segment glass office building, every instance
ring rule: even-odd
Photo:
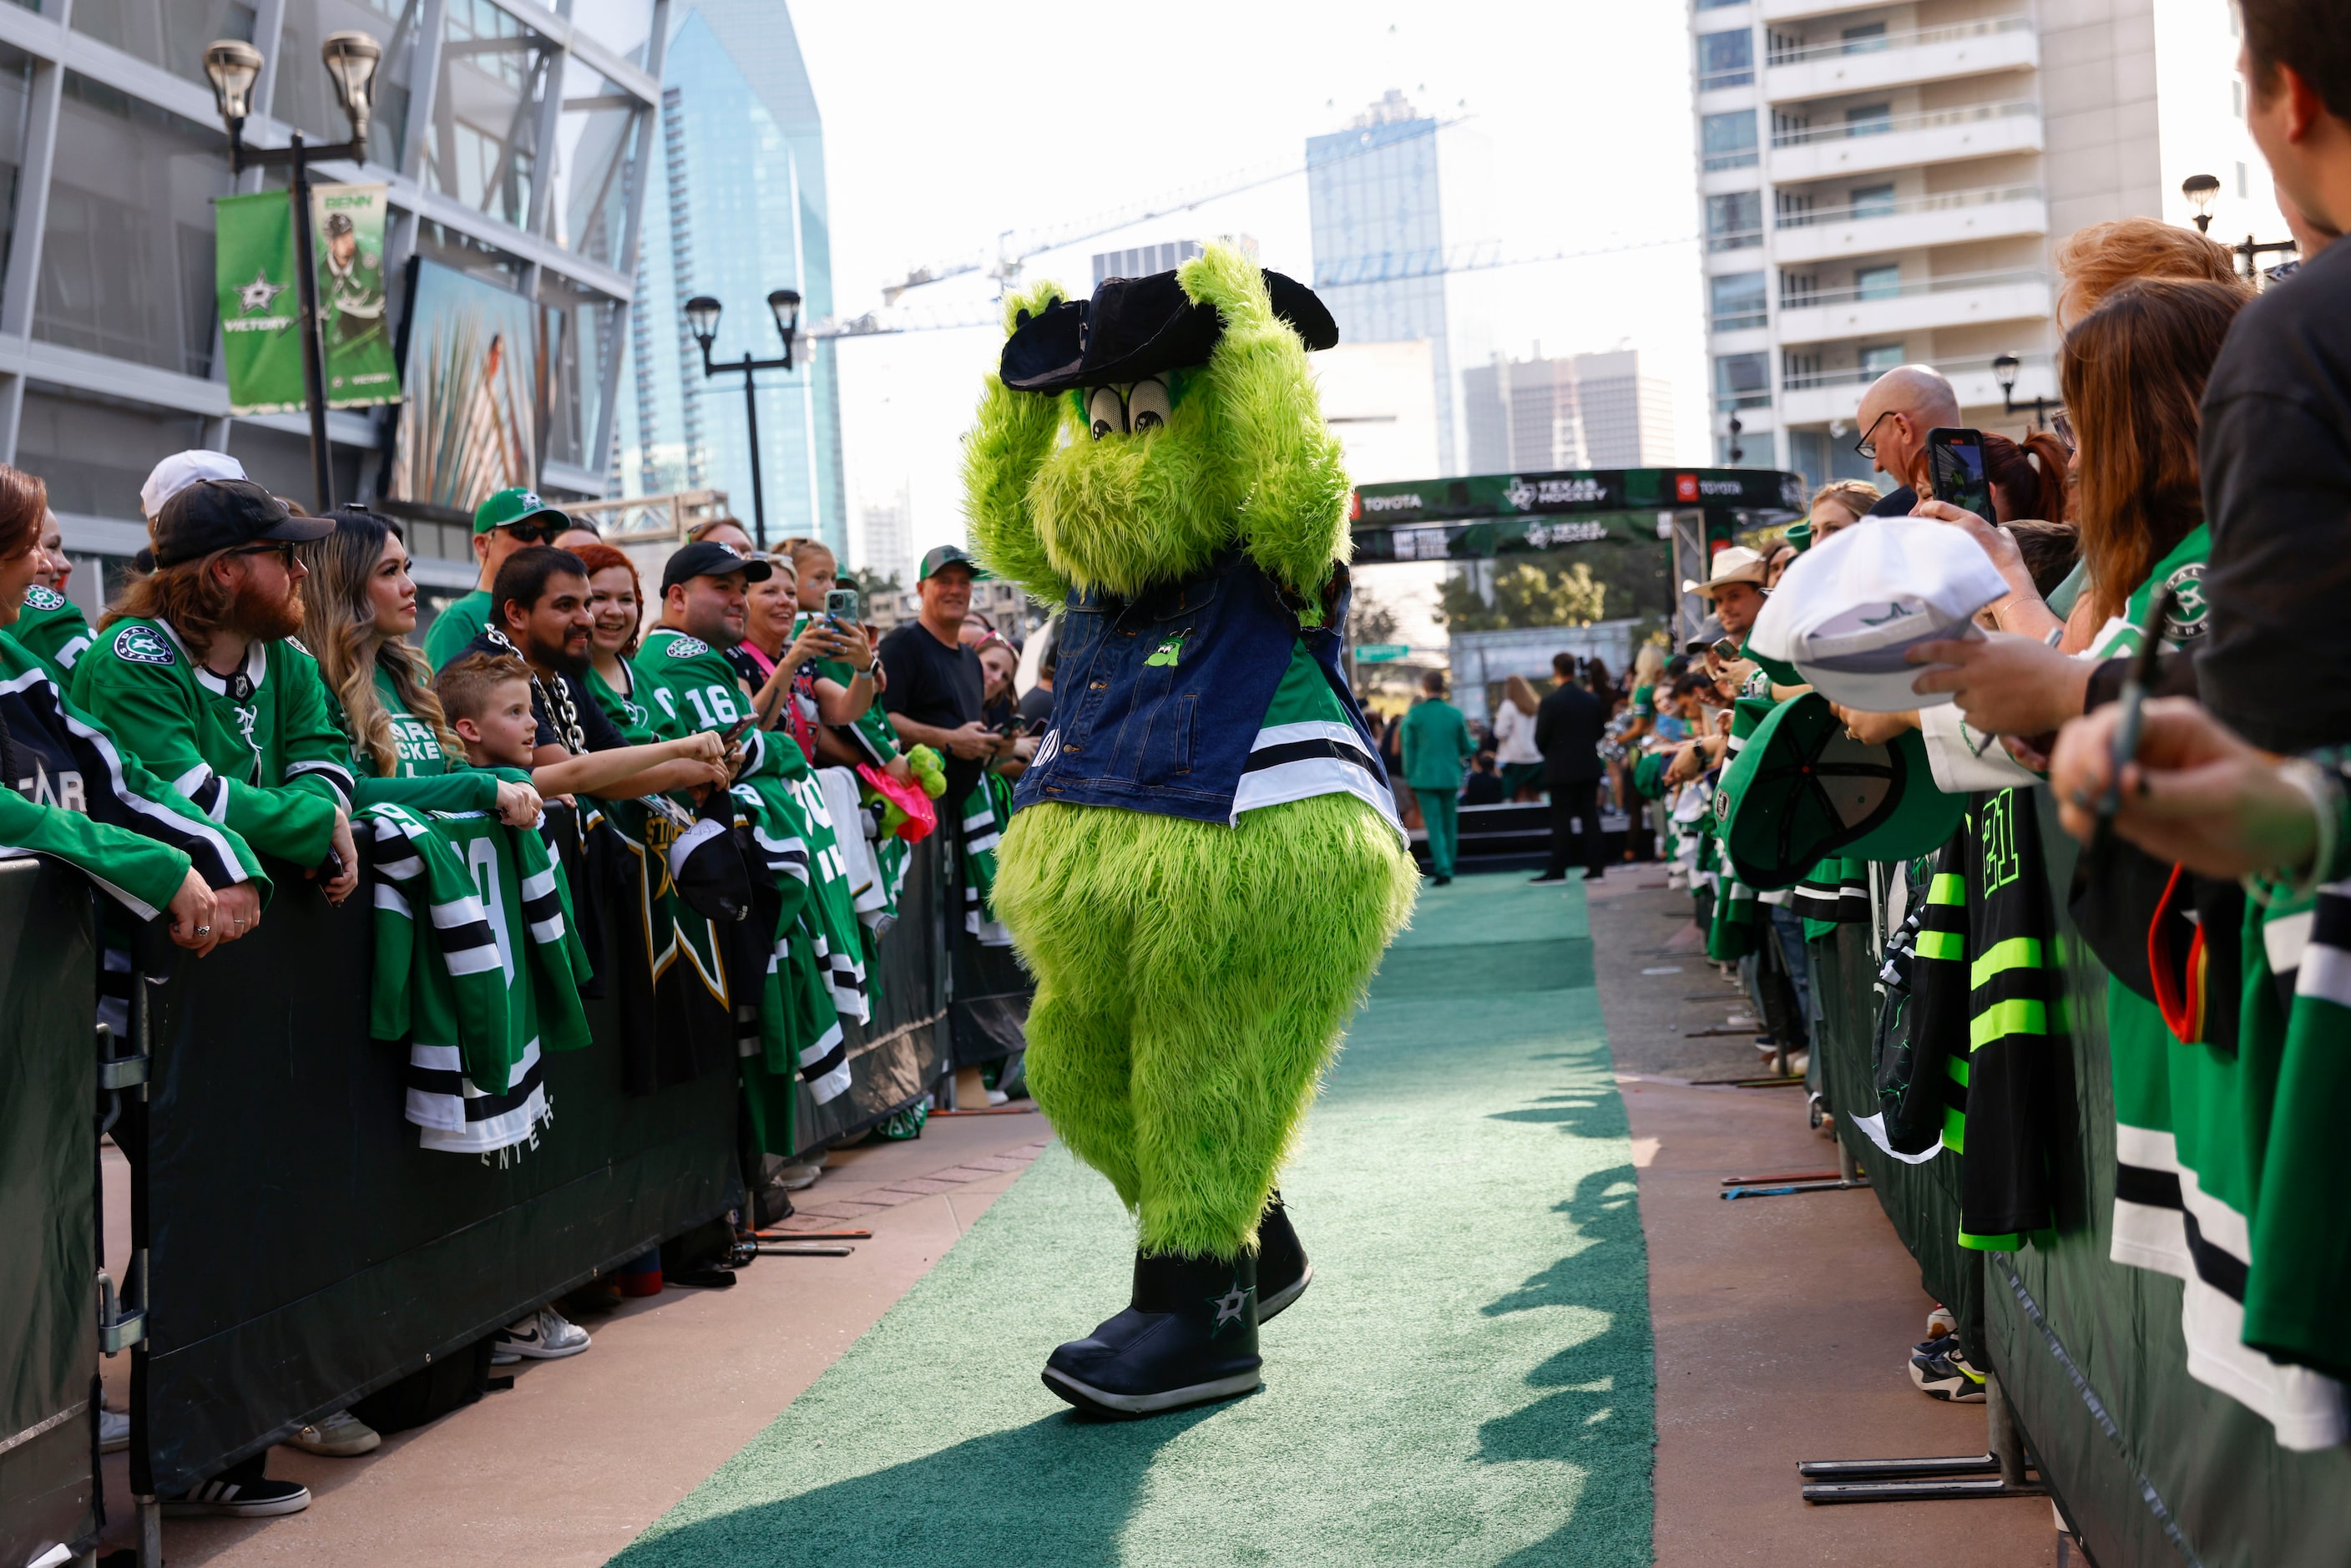
[[[676,11],[664,72],[659,141],[636,292],[649,306],[633,319],[613,477],[618,493],[653,495],[702,487],[721,489],[747,527],[753,520],[753,485],[740,374],[705,379],[700,352],[679,308],[691,296],[710,295],[725,307],[712,350],[715,361],[777,358],[782,346],[765,300],[778,287],[800,292],[802,325],[832,314],[832,298],[821,121],[787,11],[777,0],[693,0]],[[794,370],[760,372],[757,392],[767,538],[816,537],[847,559],[836,361],[831,342],[797,342]]]
[[[0,6],[0,455],[46,479],[71,554],[113,572],[144,540],[137,489],[157,458],[193,445],[229,451],[264,485],[308,502],[311,488],[307,419],[301,414],[231,418],[215,319],[213,197],[284,185],[284,170],[232,175],[202,52],[216,37],[250,39],[267,57],[245,135],[256,147],[282,146],[296,127],[318,142],[348,138],[318,51],[329,32],[358,28],[383,44],[367,164],[318,164],[318,178],[386,183],[392,214],[384,258],[396,313],[407,259],[420,255],[536,302],[545,360],[537,481],[551,496],[605,493],[635,270],[643,151],[658,130],[661,39],[669,32],[670,0],[575,0],[558,5],[483,0],[18,0]],[[329,414],[337,499],[375,499],[397,421],[392,410]],[[419,579],[432,591],[470,587],[473,571],[464,528],[423,521],[411,528]],[[71,587],[93,609],[105,588],[87,564]]]
[[[1342,343],[1426,340],[1431,343],[1440,466],[1446,475],[1461,473],[1468,448],[1459,369],[1486,361],[1490,340],[1470,278],[1447,272],[1447,251],[1489,236],[1490,151],[1483,140],[1467,128],[1419,114],[1393,89],[1343,131],[1308,139],[1307,164],[1315,288],[1339,326]]]

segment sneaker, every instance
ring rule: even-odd
[[[1935,1399],[1959,1403],[1980,1403],[1985,1400],[1985,1375],[1967,1362],[1955,1336],[1947,1335],[1916,1346],[1910,1361],[1910,1375],[1915,1386]]]
[[[162,1500],[162,1512],[165,1518],[219,1516],[245,1518],[276,1517],[305,1511],[311,1501],[308,1489],[297,1482],[265,1479],[242,1482],[216,1479],[202,1483],[184,1495]]]
[[[820,1161],[805,1161],[784,1165],[778,1174],[778,1183],[788,1192],[804,1190],[812,1186],[822,1176],[823,1168]]]
[[[286,1442],[291,1447],[322,1457],[356,1457],[375,1450],[382,1440],[377,1432],[345,1410],[340,1410],[301,1429]]]
[[[1311,1280],[1311,1269],[1277,1190],[1270,1197],[1259,1222],[1258,1263],[1259,1289],[1259,1322],[1261,1327],[1302,1295]]]
[[[1927,1322],[1927,1333],[1930,1340],[1956,1333],[1956,1317],[1947,1306],[1938,1304],[1929,1314]]]
[[[99,1414],[100,1453],[111,1453],[124,1450],[130,1443],[131,1423],[128,1416],[101,1408]]]
[[[519,1353],[508,1347],[502,1341],[493,1347],[489,1364],[494,1367],[517,1364],[523,1357]]]
[[[559,1359],[581,1353],[591,1346],[590,1336],[549,1307],[543,1307],[497,1333],[492,1364],[499,1365],[498,1354],[510,1350],[516,1356],[535,1359]]]

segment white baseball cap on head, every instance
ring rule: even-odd
[[[141,486],[140,494],[143,516],[151,520],[159,516],[164,504],[174,495],[194,484],[208,480],[248,480],[248,476],[238,460],[225,454],[201,449],[192,449],[174,454],[158,462]]]
[[[1935,666],[1908,664],[1907,650],[1932,641],[1980,639],[1983,634],[1971,617],[2011,591],[1980,548],[1960,528],[1924,518],[1885,517],[1839,531],[1791,563],[1751,629],[1749,644],[1756,653],[1793,664],[1811,685],[1830,701],[1863,711],[1896,713],[1950,702],[1950,694],[1918,695],[1911,683]]]

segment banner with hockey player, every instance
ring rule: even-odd
[[[295,241],[291,206],[284,193],[266,192],[216,199],[216,279],[227,379],[235,415],[306,410]],[[383,256],[387,187],[381,184],[325,184],[313,186],[311,214],[325,380],[329,407],[358,408],[400,401],[399,377],[386,314]]]
[[[328,406],[347,409],[397,402],[401,395],[394,348],[389,329],[383,257],[388,187],[381,183],[318,185],[312,188],[313,240]]]

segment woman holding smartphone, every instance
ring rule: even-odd
[[[768,684],[782,682],[792,696],[789,706],[775,698],[785,716],[777,727],[789,727],[813,765],[852,767],[860,763],[886,763],[895,751],[878,754],[870,726],[860,724],[874,709],[880,669],[870,633],[852,612],[845,614],[828,604],[837,587],[837,562],[830,549],[815,539],[796,538],[784,540],[772,559],[778,573],[769,582],[781,586],[767,631],[776,666]],[[756,695],[763,716],[773,711],[766,686]],[[761,607],[755,601],[752,617],[754,638],[760,633]],[[851,727],[865,738],[860,746],[839,732]],[[787,634],[793,638],[789,649],[782,644]]]

